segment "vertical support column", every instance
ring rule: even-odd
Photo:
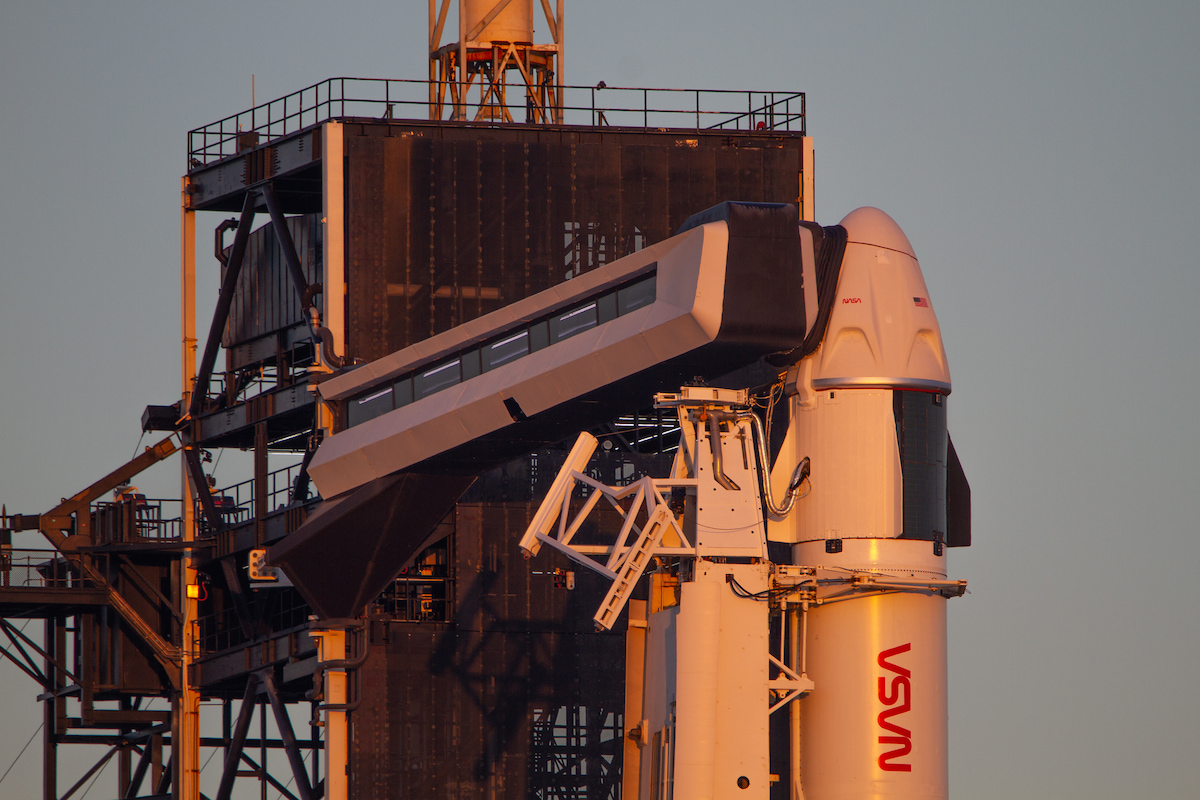
[[[435,35],[437,31],[436,21],[438,0],[429,0],[429,42],[428,46],[429,56],[429,79],[428,83],[429,99],[428,112],[430,119],[436,119],[434,113],[437,97],[437,60],[433,57],[440,44],[437,40]],[[448,2],[448,0],[441,0],[441,2]]]
[[[133,775],[133,765],[131,757],[132,751],[128,745],[121,745],[116,752],[116,797],[125,798],[130,794],[130,781]],[[126,733],[123,727],[120,733]]]
[[[799,697],[790,703],[788,708],[789,718],[789,778],[790,782],[789,795],[790,800],[804,800],[801,767],[801,701]],[[806,674],[801,661],[801,655],[804,644],[801,640],[802,632],[800,621],[803,611],[800,605],[793,604],[785,609],[783,624],[787,626],[787,633],[790,651],[786,654],[788,665],[799,674]]]
[[[556,40],[557,48],[557,69],[556,82],[557,86],[556,123],[560,125],[564,124],[565,87],[565,27],[564,4],[563,0],[557,0],[557,20],[556,27],[557,35]]]
[[[324,669],[324,693],[326,709],[324,713],[326,790],[324,800],[348,800],[348,733],[346,705],[347,701],[347,675],[344,668]],[[318,663],[335,662],[344,662],[346,655],[346,631],[342,629],[312,630],[312,635],[318,643]]]
[[[151,750],[151,765],[150,769],[152,786],[158,787],[162,781],[163,777],[162,744],[162,735],[157,733],[152,735],[147,745]]]
[[[62,677],[54,663],[54,658],[61,659],[63,654],[56,649],[56,630],[59,626],[54,618],[46,618],[45,623],[45,642],[46,655],[42,673],[48,678],[44,688],[48,696],[43,705],[43,800],[57,800],[57,755],[58,707],[60,700],[58,692],[62,682]]]
[[[197,343],[195,325],[195,213],[190,206],[190,177],[184,176],[181,180],[181,292],[180,296],[181,342],[181,374],[182,410],[189,407],[194,379]],[[191,516],[189,509],[185,503],[185,519]],[[183,475],[186,482],[186,467]]]
[[[324,262],[324,273],[322,277],[322,325],[331,332],[335,355],[345,355],[345,284],[344,165],[344,130],[341,123],[330,122],[323,124],[322,139],[322,155]]]
[[[630,600],[628,604],[628,630],[626,636],[626,680],[624,714],[622,778],[622,798],[638,798],[641,770],[641,752],[647,741],[647,725],[643,724],[644,713],[643,702],[647,629],[647,600]]]
[[[255,542],[258,547],[262,547],[265,542],[265,523],[267,514],[269,510],[268,463],[268,435],[267,422],[263,420],[256,423],[255,427],[254,450],[254,477],[255,487],[254,496],[255,518]]]
[[[458,61],[456,75],[458,82],[458,93],[454,116],[455,120],[463,121],[467,120],[466,111],[466,99],[468,74],[466,56],[466,38],[467,32],[465,11],[463,1],[458,0],[458,21],[459,25],[458,50]]]
[[[191,684],[190,666],[198,651],[197,615],[198,611],[198,592],[194,598],[188,588],[197,585],[197,574],[190,551],[186,551],[179,563],[178,600],[182,613],[180,629],[181,675],[180,690],[172,702],[172,756],[175,773],[174,783],[175,797],[181,800],[200,800],[199,775],[199,694]],[[181,186],[181,410],[189,409],[196,368],[195,299],[195,211],[191,208],[190,179],[184,176]],[[185,459],[181,459],[181,523],[183,539],[187,542],[195,541],[194,493]]]
[[[815,222],[814,153],[812,137],[802,137],[802,147],[799,203],[801,221]]]

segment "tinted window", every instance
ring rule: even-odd
[[[550,323],[550,334],[552,342],[560,341],[597,325],[597,303],[593,301],[585,305],[551,318]]]
[[[656,288],[655,277],[653,275],[631,285],[619,289],[617,293],[618,308],[620,314],[626,314],[640,307],[653,303],[656,298]]]
[[[460,360],[456,359],[450,362],[445,363],[423,373],[414,378],[414,390],[416,398],[422,398],[460,382],[461,378]]]
[[[350,401],[347,413],[349,426],[355,425],[474,377],[483,372],[542,349],[555,342],[565,339],[653,303],[656,298],[656,274],[652,274],[614,292],[609,292],[572,309],[532,323],[528,327],[505,335],[489,344],[460,353],[454,360],[442,363],[415,376],[406,376],[387,388]]]
[[[525,356],[529,353],[529,335],[527,330],[520,331],[484,347],[485,359],[485,368],[490,369],[512,360]]]
[[[351,427],[393,410],[393,389],[389,387],[357,399],[351,400],[348,407],[348,423]]]

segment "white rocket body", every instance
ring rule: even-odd
[[[880,210],[864,207],[844,218],[847,240],[834,306],[822,344],[793,369],[789,429],[771,481],[777,495],[786,487],[791,466],[807,454],[812,462],[811,491],[784,521],[770,521],[769,538],[793,543],[793,563],[818,568],[818,576],[842,578],[857,570],[913,581],[945,579],[947,440],[944,402],[952,387],[939,328],[914,251],[899,226]],[[816,689],[801,701],[801,780],[806,800],[858,800],[872,798],[937,800],[948,795],[945,598],[941,594],[874,593],[819,604],[810,609],[803,657]]]

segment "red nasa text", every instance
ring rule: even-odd
[[[909,755],[912,750],[911,731],[897,724],[892,718],[911,710],[911,670],[893,663],[888,659],[911,650],[911,642],[879,652],[877,662],[880,667],[894,674],[889,680],[886,676],[878,676],[878,699],[886,708],[878,714],[877,721],[884,735],[878,737],[878,743],[896,747],[879,755],[877,764],[882,771],[911,772],[911,763],[901,763],[897,760]]]

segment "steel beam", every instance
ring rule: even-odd
[[[271,775],[248,754],[244,752],[242,754],[242,761],[261,774],[264,781],[275,789],[288,800],[300,800],[287,787]],[[320,793],[314,795],[314,800],[322,796]]]
[[[273,671],[267,670],[260,675],[274,714],[277,726],[283,739],[285,752],[289,760],[301,800],[314,800],[313,793],[302,756],[296,741],[292,725],[286,707],[279,694]]]
[[[43,687],[46,694],[43,703],[43,800],[57,800],[57,756],[58,708],[60,701],[57,694],[61,679],[54,660],[50,653],[55,650],[57,619],[47,618],[44,625],[46,650],[46,661],[43,671],[46,677]]]
[[[152,759],[153,746],[148,741],[141,750],[140,756],[137,764],[124,795],[124,800],[129,800],[137,797],[140,792],[141,787],[150,766]]]
[[[273,228],[293,282],[297,295],[302,301],[308,288],[308,283],[301,266],[290,230],[276,196],[272,183],[267,183],[262,186],[262,193],[272,222]]]
[[[200,364],[198,370],[188,411],[191,417],[197,417],[201,411],[207,395],[212,372],[229,312],[236,289],[255,214],[257,192],[247,191],[237,231],[235,235],[228,264],[223,278],[219,297]]]
[[[198,453],[194,447],[187,447],[183,452],[193,486],[201,502],[202,508],[210,526],[217,532],[225,530],[227,526],[216,507],[202,467]],[[251,615],[249,602],[237,568],[227,557],[221,559],[222,572],[229,591],[234,601],[235,609],[244,635],[249,639],[253,639],[257,625]]]
[[[142,453],[126,463],[39,517],[38,524],[41,531],[55,547],[65,552],[74,548],[62,546],[66,538],[61,532],[65,530],[72,530],[68,520],[69,516],[88,511],[92,502],[146,469],[173,454],[178,449],[171,436],[146,449]]]
[[[160,795],[164,795],[169,793],[174,782],[175,744],[173,741],[172,746],[172,753],[160,776],[155,789],[155,794]]]
[[[45,684],[47,679],[18,639],[22,640],[27,643],[49,663],[53,663],[55,667],[67,674],[75,680],[73,676],[66,672],[56,660],[52,659],[47,652],[40,648],[30,639],[21,632],[14,629],[6,619],[0,619],[0,628],[25,660],[23,663],[13,656],[8,649],[0,649],[0,652],[16,666],[40,684]]]
[[[228,800],[236,777],[250,723],[253,715],[258,680],[256,676],[252,675],[248,677],[242,703],[229,745],[226,749],[224,768],[215,800]]]
[[[196,495],[200,501],[202,509],[209,525],[216,533],[224,530],[226,526],[221,515],[216,506],[201,463],[199,453],[193,445],[185,448],[183,454],[186,468]]]

